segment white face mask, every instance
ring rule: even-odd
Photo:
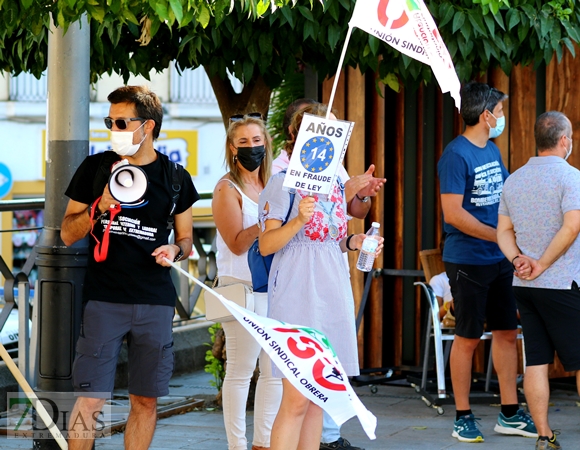
[[[112,150],[116,153],[121,156],[133,156],[139,149],[141,145],[144,141],[147,135],[145,135],[141,141],[137,144],[133,144],[133,134],[141,128],[147,122],[144,122],[138,129],[132,132],[122,131],[111,131],[111,142]]]
[[[570,145],[569,149],[567,149],[566,155],[564,159],[567,160],[571,154],[572,153],[573,145],[572,139],[566,136],[569,141],[570,141]]]
[[[491,139],[499,137],[503,131],[505,127],[505,116],[500,116],[502,117],[496,118],[490,111],[490,113],[496,120],[496,125],[495,127],[491,127],[491,125],[487,122],[490,127],[489,134],[489,138]]]

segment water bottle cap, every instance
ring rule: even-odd
[[[372,227],[376,228],[380,228],[380,223],[376,222],[372,222]]]

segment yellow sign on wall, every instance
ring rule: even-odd
[[[166,131],[161,131],[158,139],[154,144],[155,148],[161,153],[167,155],[172,162],[177,162],[185,167],[191,176],[196,176],[198,172],[197,162],[198,158],[198,130],[168,130]],[[91,130],[89,141],[89,155],[97,154],[110,149],[110,131],[106,130]],[[43,161],[46,161],[46,130],[42,130],[42,151]],[[42,176],[46,178],[46,166],[42,163]]]

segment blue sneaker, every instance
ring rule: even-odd
[[[475,418],[473,414],[469,414],[461,417],[454,422],[454,428],[452,436],[458,439],[459,441],[464,442],[476,443],[477,442],[484,442],[484,438],[483,435],[479,429],[476,422],[480,418]]]
[[[495,426],[494,431],[507,435],[516,435],[533,438],[537,438],[538,436],[537,430],[531,416],[522,409],[519,409],[516,415],[507,419],[500,411],[498,418],[498,422]]]

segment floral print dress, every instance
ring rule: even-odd
[[[346,263],[339,244],[347,233],[346,202],[344,198],[344,187],[338,178],[329,195],[313,195],[316,201],[314,214],[310,221],[274,256],[269,277],[268,300],[268,317],[290,323],[314,328],[327,335],[347,375],[352,376],[359,374],[353,297]],[[298,215],[298,205],[301,199],[308,196],[308,192],[298,190],[291,206],[289,192],[282,188],[285,174],[280,172],[270,179],[259,200],[260,222],[263,228],[266,220],[271,219],[283,221],[291,207],[290,220]],[[281,373],[274,367],[274,376],[282,377]]]

